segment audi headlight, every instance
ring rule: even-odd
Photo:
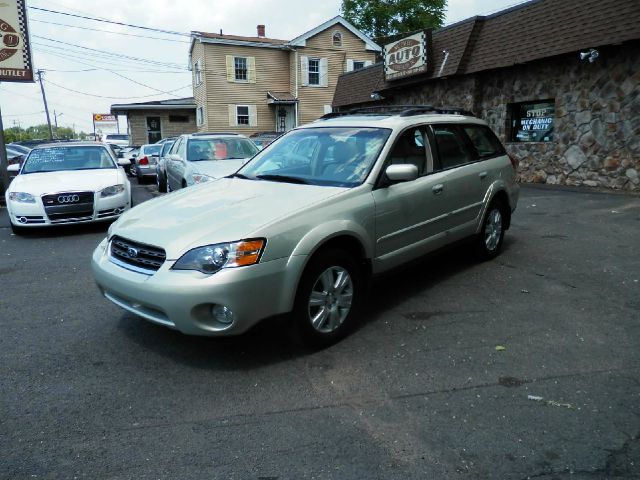
[[[214,179],[215,178],[204,174],[194,174],[192,175],[194,183],[194,184],[198,184],[203,183],[210,181]]]
[[[107,187],[101,191],[101,197],[108,197],[116,195],[123,192],[125,189],[124,185],[120,184],[119,184]]]
[[[224,268],[238,267],[257,264],[266,244],[266,240],[262,239],[253,239],[229,243],[223,243],[196,248],[186,253],[173,265],[172,269],[179,270],[193,270],[208,274],[212,274]]]
[[[35,198],[32,194],[24,192],[10,192],[9,195],[9,199],[12,201],[23,203],[36,203],[36,199]]]

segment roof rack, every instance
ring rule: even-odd
[[[240,135],[239,133],[229,132],[200,132],[191,134],[193,136],[200,136],[219,135],[232,135],[236,136]]]
[[[442,107],[435,107],[431,105],[382,105],[378,106],[357,108],[342,112],[334,112],[326,114],[319,118],[326,119],[358,114],[367,115],[397,115],[402,117],[406,117],[430,113],[456,115],[475,116],[472,112],[463,108],[446,106]]]

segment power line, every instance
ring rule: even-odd
[[[141,38],[158,40],[178,43],[187,44],[191,41],[183,40],[177,40],[173,39],[132,34],[128,33],[105,30],[66,24],[46,21],[32,18],[29,22],[35,22],[47,24],[67,27],[93,31],[104,33],[121,35]]]
[[[45,112],[43,111],[39,111],[37,112],[30,113],[12,114],[2,114],[2,117],[19,117],[26,116],[39,115]]]
[[[97,52],[104,55],[108,55],[119,58],[124,58],[137,61],[151,64],[155,64],[159,66],[164,66],[172,68],[184,68],[176,64],[168,62],[164,62],[147,59],[125,55],[118,53],[95,49],[75,44],[53,39],[46,37],[36,35],[32,35],[33,38],[37,38],[51,42],[57,43],[94,52]]]
[[[152,97],[164,94],[175,92],[183,89],[192,87],[191,83],[185,86],[180,87],[169,91],[160,93],[141,96],[122,97],[118,96],[107,96],[84,92],[68,88],[48,80],[48,83],[57,87],[74,93],[97,98],[114,99],[134,99]]]
[[[42,8],[38,7],[29,6],[30,9],[40,11],[56,14],[62,15],[94,21],[106,23],[128,27],[174,35],[190,37],[190,33],[180,32],[136,25],[93,17],[52,10]]]

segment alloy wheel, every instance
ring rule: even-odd
[[[317,279],[312,288],[308,303],[308,315],[313,329],[321,333],[331,333],[340,327],[347,317],[353,304],[353,282],[349,273],[345,268],[338,266],[332,266],[324,271]]]
[[[487,218],[485,229],[485,246],[488,251],[494,251],[499,244],[502,233],[502,215],[500,209],[494,207],[490,212]]]

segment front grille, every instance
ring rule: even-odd
[[[23,224],[41,224],[45,223],[45,221],[44,217],[40,216],[16,216],[15,218],[18,223]]]
[[[116,236],[111,239],[110,250],[111,257],[118,261],[136,268],[151,271],[157,271],[162,265],[166,258],[166,254],[164,250],[160,248],[136,242]]]
[[[93,216],[94,206],[94,192],[87,191],[83,192],[62,192],[54,194],[43,195],[42,199],[45,211],[51,222],[65,222],[91,220]]]

